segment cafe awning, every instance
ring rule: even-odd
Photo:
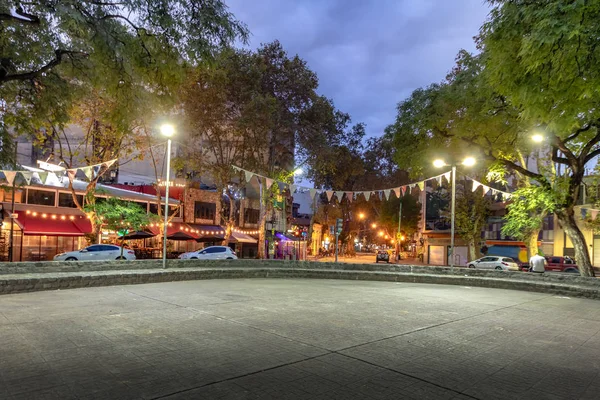
[[[44,214],[38,214],[35,216],[23,212],[19,212],[16,221],[19,226],[23,231],[24,235],[66,236],[83,236],[87,233],[91,232],[91,225],[87,219],[82,216],[50,215],[43,217]]]
[[[215,242],[224,240],[225,232],[225,228],[221,226],[217,225],[209,225],[193,224],[189,224],[191,228],[195,230],[197,238],[196,241],[201,242]]]
[[[239,232],[232,231],[229,241],[231,243],[251,243],[255,244],[258,243],[258,240],[246,234]]]

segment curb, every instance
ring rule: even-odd
[[[29,274],[0,275],[0,294],[12,294],[39,291],[91,287],[153,283],[195,280],[224,279],[273,278],[321,279],[332,279],[378,281],[408,283],[454,285],[539,292],[576,297],[600,299],[600,292],[597,285],[584,285],[566,281],[560,282],[530,279],[520,279],[511,276],[499,277],[474,276],[455,274],[442,274],[414,272],[373,271],[337,269],[262,267],[252,267],[248,268],[232,267],[224,268],[196,267],[194,268],[148,269],[136,270],[100,271],[66,272],[53,272]]]

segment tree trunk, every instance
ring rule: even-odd
[[[469,251],[469,260],[467,261],[472,261],[480,257],[477,256],[476,244],[475,239],[470,239],[468,243]]]
[[[573,244],[575,252],[575,257],[581,276],[594,277],[595,275],[593,267],[590,258],[585,237],[577,225],[575,220],[573,207],[569,207],[569,208],[556,212],[558,220]]]
[[[530,235],[525,238],[525,243],[527,248],[528,258],[529,259],[533,256],[539,253],[538,242],[538,240],[540,229],[533,231]]]
[[[265,185],[261,182],[259,182],[260,209],[259,220],[258,258],[263,259],[267,258],[266,249],[266,232],[267,206],[267,200],[268,192]]]
[[[232,231],[235,225],[235,200],[232,193],[228,189],[227,193],[227,197],[229,202],[229,213],[228,218],[226,222],[226,231],[224,239],[222,243],[223,246],[227,246],[230,238],[232,234]]]

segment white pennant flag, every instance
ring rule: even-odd
[[[65,171],[67,171],[67,175],[70,181],[72,181],[74,179],[77,172],[77,169],[69,169]]]
[[[369,191],[365,191],[367,192],[363,192],[364,198],[365,196],[366,201],[369,201],[371,194],[371,192]]]
[[[437,177],[436,178],[437,183],[440,187],[442,184],[442,175],[441,175]]]
[[[294,194],[296,190],[296,186],[298,185],[292,184],[289,185],[290,193],[290,194]]]
[[[314,200],[314,198],[317,192],[317,189],[312,188],[310,189],[309,189],[311,200]]]
[[[17,172],[18,171],[2,171],[4,174],[9,185],[12,185],[14,182]]]
[[[336,191],[335,194],[338,200],[338,202],[341,202],[343,197],[344,193],[343,191]]]
[[[389,200],[390,195],[391,191],[391,189],[386,189],[383,191],[385,196],[386,200]]]
[[[87,167],[83,167],[78,169],[85,175],[89,182],[90,180],[91,182],[93,175],[93,167],[91,166]]]
[[[28,185],[30,184],[33,174],[33,172],[24,171],[20,171],[21,175]]]
[[[245,175],[246,182],[249,183],[250,183],[251,180],[254,174],[252,172],[248,171],[244,171]]]
[[[112,159],[114,160],[110,160],[101,164],[102,166],[106,166],[107,169],[111,167],[117,160],[118,159]]]
[[[400,198],[400,194],[401,190],[399,186],[398,188],[394,188],[393,190],[395,194],[398,199]]]
[[[472,190],[474,193],[481,184],[478,182],[474,180],[472,181],[473,183]]]
[[[489,187],[485,185],[481,185],[483,189],[483,196],[484,196],[488,193],[490,189]]]
[[[265,178],[266,184],[266,188],[269,189],[270,189],[274,182],[274,180],[270,178]]]
[[[349,202],[352,202],[354,197],[354,192],[346,192],[346,198],[347,198]]]
[[[423,191],[424,189],[425,182],[423,181],[419,182],[418,181],[417,185],[420,190]]]
[[[332,191],[326,191],[327,198],[330,203],[334,192]]]
[[[447,182],[448,183],[450,183],[451,173],[452,172],[448,172],[443,175]]]
[[[42,184],[46,184],[47,180],[49,176],[49,172],[45,171],[43,172],[37,172],[39,178]]]
[[[240,170],[240,168],[234,165],[232,165],[232,168],[237,172],[241,171]]]

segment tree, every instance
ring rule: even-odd
[[[78,1],[74,0],[25,2],[18,0],[11,0],[0,3],[0,101],[6,124],[0,127],[4,135],[9,128],[27,134],[38,131],[39,126],[50,120],[54,123],[68,122],[71,105],[93,89],[103,89],[126,110],[129,102],[142,92],[150,92],[158,99],[172,101],[188,64],[196,64],[208,58],[221,48],[238,39],[245,40],[248,34],[245,26],[235,19],[221,0],[168,0]]]
[[[121,200],[112,197],[94,205],[94,211],[97,220],[96,224],[100,225],[109,230],[116,232],[121,238],[121,258],[123,255],[123,247],[125,240],[125,235],[130,231],[138,231],[147,226],[152,222],[152,218],[138,205],[134,203]]]
[[[487,196],[482,196],[478,190],[474,192],[471,189],[466,178],[459,187],[457,184],[455,211],[455,225],[456,233],[467,242],[469,253],[469,261],[479,258],[478,252],[482,231],[487,223],[490,212],[491,199]]]
[[[338,128],[349,118],[336,110],[331,101],[315,93],[318,83],[316,76],[299,56],[289,57],[278,41],[261,46],[255,53],[238,50],[226,50],[217,56],[214,64],[198,67],[192,74],[184,92],[184,108],[191,134],[191,141],[202,141],[202,150],[197,150],[199,146],[190,145],[186,163],[197,172],[206,172],[217,184],[218,190],[222,190],[229,195],[229,214],[225,219],[229,228],[233,226],[233,196],[228,192],[237,179],[231,168],[232,163],[256,173],[290,183],[295,166],[302,165],[311,170],[322,163],[332,153],[328,151],[331,143],[341,143],[343,132]],[[265,223],[273,208],[274,188],[268,188],[261,182],[259,186],[261,209],[259,220],[259,257],[265,257]]]
[[[406,161],[424,167],[418,160],[430,151],[444,151],[450,154],[475,153],[497,171],[507,169],[529,179],[531,185],[540,186],[547,196],[556,202],[555,214],[573,243],[582,276],[594,276],[585,238],[575,222],[574,207],[577,203],[586,165],[600,153],[600,112],[596,87],[599,79],[596,46],[599,28],[592,20],[600,11],[600,6],[597,2],[569,4],[556,0],[545,2],[507,1],[490,1],[494,6],[489,20],[482,28],[477,41],[481,54],[473,56],[463,51],[459,55],[456,66],[445,82],[415,91],[409,100],[400,103],[398,117],[392,129],[398,149],[403,142],[413,145]],[[542,129],[546,135],[545,151],[547,156],[535,163],[529,163],[526,156],[535,151],[530,139],[535,129]],[[558,171],[553,165],[563,166]]]

